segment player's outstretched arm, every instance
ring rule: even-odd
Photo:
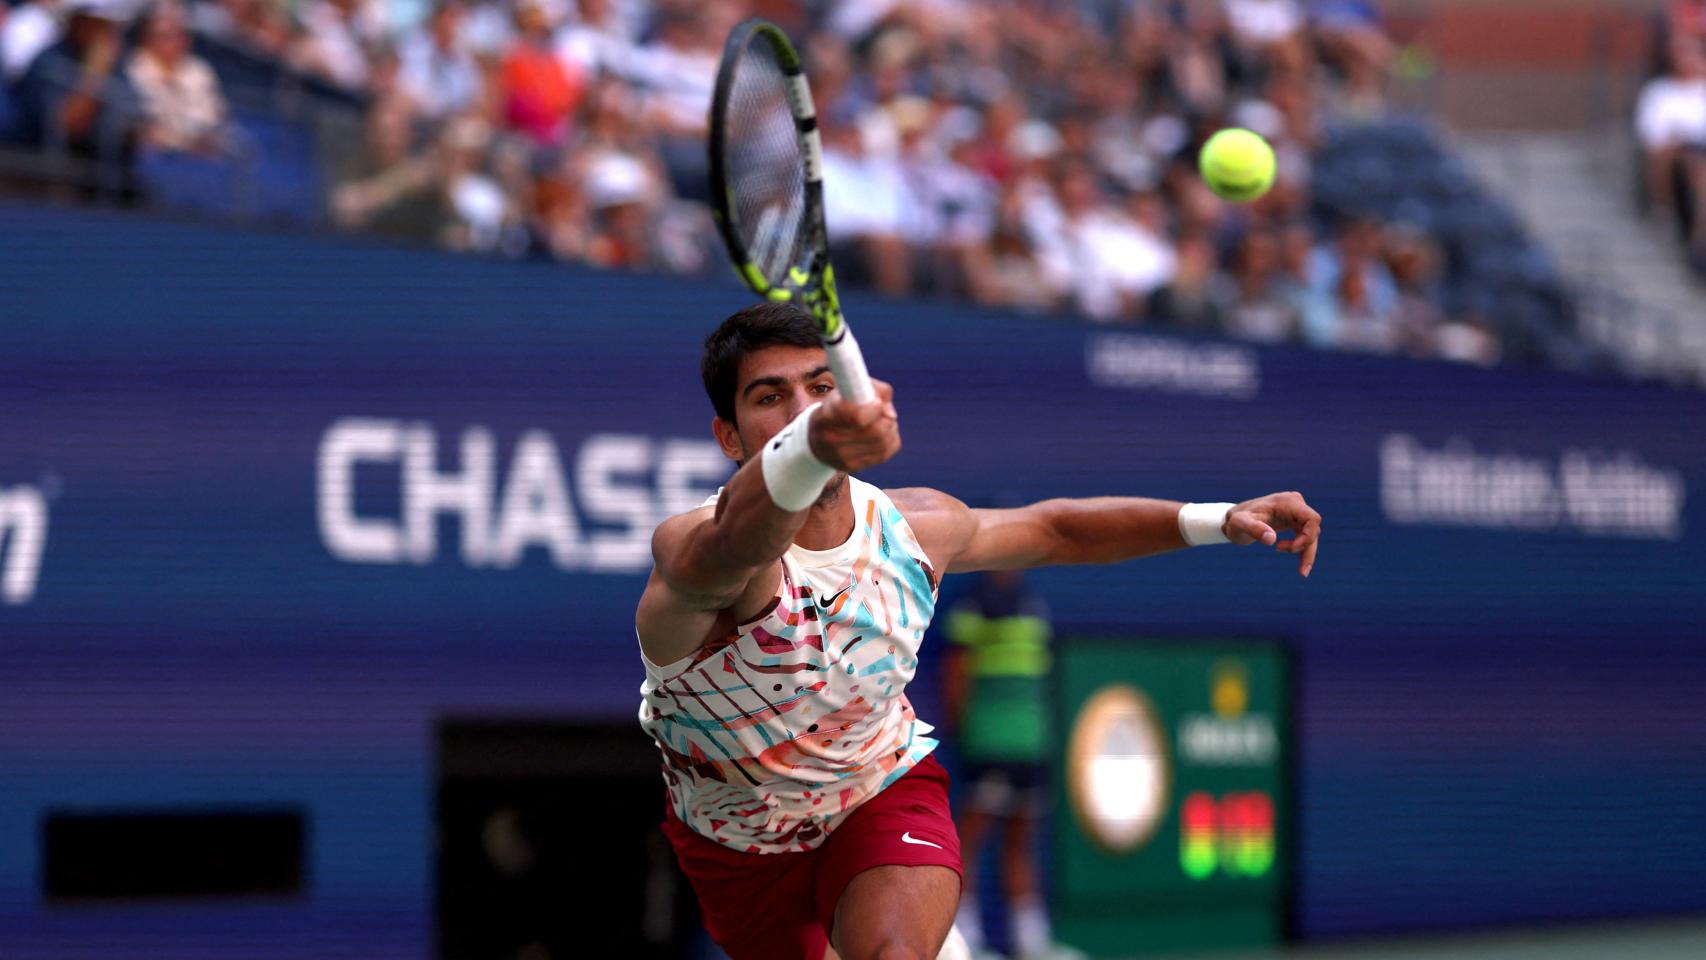
[[[949,495],[922,487],[891,493],[933,557],[950,572],[1025,568],[1069,564],[1113,563],[1197,544],[1226,541],[1245,546],[1256,542],[1299,556],[1299,573],[1307,577],[1313,567],[1321,529],[1321,518],[1298,492],[1277,493],[1229,506],[1196,504],[1182,514],[1183,503],[1143,498],[1054,499],[1014,509],[973,510]],[[1295,535],[1282,541],[1278,534],[1288,531]]]
[[[838,399],[811,406],[774,436],[734,474],[716,504],[670,518],[659,526],[653,536],[654,570],[635,617],[644,648],[655,663],[669,662],[691,653],[702,640],[713,613],[740,608],[743,598],[772,589],[775,564],[794,540],[826,486],[845,483],[843,474],[883,463],[900,450],[900,439],[891,386],[874,380],[879,399],[862,405]]]
[[[730,480],[714,508],[704,508],[666,520],[653,535],[653,552],[657,571],[665,582],[685,597],[698,598],[715,610],[734,598],[755,573],[778,560],[792,542],[827,485],[842,482],[842,475],[882,463],[899,451],[900,441],[892,387],[877,380],[878,400],[863,405],[836,398],[813,406],[776,434]]]

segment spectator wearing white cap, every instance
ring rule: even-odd
[[[443,168],[443,189],[450,217],[444,231],[444,243],[453,249],[516,256],[523,252],[526,244],[523,212],[520,205],[490,169],[494,142],[494,131],[484,119],[471,115],[460,117],[445,125],[440,138]]]
[[[63,0],[29,0],[11,11],[0,24],[0,77],[7,83],[15,82],[22,77],[36,57],[63,36],[65,15]]]
[[[135,93],[119,70],[123,48],[122,30],[130,12],[120,0],[71,0],[67,5],[68,23],[63,37],[36,57],[15,89],[24,115],[25,137],[100,162],[103,169],[127,180],[136,124],[142,114]]]
[[[625,153],[607,152],[593,159],[584,170],[587,201],[593,215],[594,233],[589,252],[593,262],[606,267],[645,269],[653,265],[651,226],[653,213],[659,204],[659,184],[652,171],[638,158]]]

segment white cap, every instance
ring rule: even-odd
[[[1062,145],[1061,137],[1053,127],[1044,121],[1033,119],[1020,124],[1009,133],[1008,149],[1024,157],[1033,159],[1049,157],[1058,152]]]
[[[604,208],[645,201],[651,193],[652,179],[650,172],[639,160],[627,154],[611,153],[596,159],[587,172],[586,194],[592,207]]]

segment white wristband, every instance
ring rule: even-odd
[[[809,446],[809,421],[812,414],[821,404],[814,403],[800,414],[769,441],[762,452],[760,465],[766,487],[774,503],[785,512],[796,512],[808,509],[822,494],[824,488],[835,475],[835,470],[816,459]]]
[[[1225,543],[1230,542],[1222,530],[1227,517],[1235,503],[1186,503],[1180,509],[1178,515],[1179,530],[1186,543],[1191,546]]]

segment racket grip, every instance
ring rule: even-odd
[[[836,379],[837,387],[843,397],[857,403],[871,402],[876,396],[862,353],[848,326],[843,321],[839,336],[832,342],[826,343],[826,349],[828,364]]]

